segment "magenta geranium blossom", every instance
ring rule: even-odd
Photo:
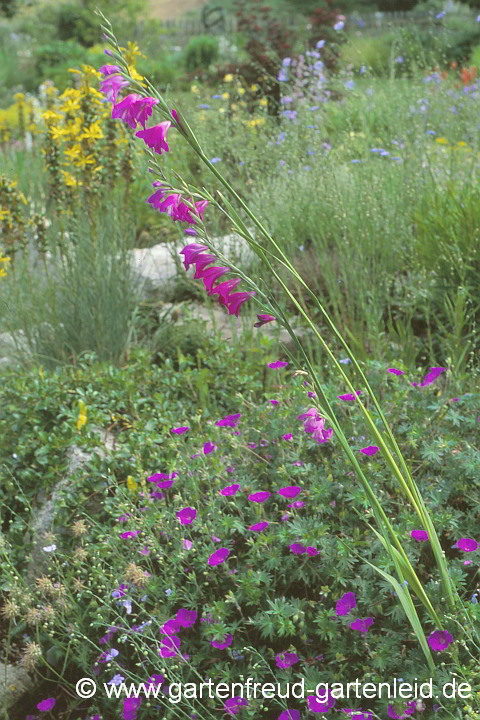
[[[216,422],[216,426],[222,426],[235,427],[241,415],[242,414],[238,413],[233,415],[229,415],[223,418],[223,419]]]
[[[400,369],[391,368],[386,371],[388,372],[396,375],[400,375],[404,374],[404,371],[398,370]]]
[[[424,378],[422,382],[418,384],[416,383],[412,383],[412,386],[417,386],[422,387],[427,386],[433,383],[437,378],[441,374],[446,370],[446,368],[440,367],[433,367],[430,371]]]
[[[36,708],[41,711],[44,712],[51,710],[55,705],[56,703],[56,699],[54,698],[49,698],[39,702],[36,706]]]
[[[262,531],[268,527],[268,523],[269,522],[265,521],[250,526],[247,530],[254,531]]]
[[[294,653],[290,653],[286,652],[284,653],[280,653],[276,655],[276,667],[283,669],[287,669],[292,666],[299,661],[298,656]]]
[[[336,703],[336,701],[333,697],[329,691],[327,694],[320,696],[308,696],[308,706],[309,710],[315,713],[325,713],[333,707]]]
[[[457,541],[457,543],[452,547],[460,549],[466,552],[471,552],[476,550],[478,546],[477,542],[473,539],[469,538],[464,538]]]
[[[299,710],[292,709],[288,709],[284,711],[283,711],[277,719],[278,720],[300,720],[301,715]]]
[[[195,624],[197,617],[197,613],[193,610],[191,611],[187,609],[180,609],[176,614],[176,620],[179,625],[185,628],[188,628]]]
[[[209,557],[208,562],[209,565],[217,565],[225,561],[229,554],[229,550],[226,548],[221,548],[215,552]]]
[[[367,446],[369,447],[361,448],[360,452],[368,456],[372,456],[376,454],[378,452],[379,448],[376,446]]]
[[[123,720],[135,720],[137,716],[137,711],[140,706],[142,702],[142,698],[124,698]]]
[[[271,494],[267,491],[262,491],[248,495],[248,500],[255,502],[261,503],[265,501],[270,495]]]
[[[230,634],[225,634],[223,642],[221,641],[212,640],[211,642],[212,646],[218,649],[225,649],[231,645],[233,640],[233,636]]]
[[[225,496],[230,496],[235,495],[239,488],[240,488],[240,484],[234,484],[230,486],[224,487],[219,493]]]
[[[303,554],[307,552],[306,548],[303,544],[299,543],[294,543],[288,546],[293,554]]]
[[[428,643],[432,650],[437,651],[442,651],[446,649],[453,641],[453,637],[448,631],[444,631],[436,630],[428,637]]]
[[[224,703],[224,707],[226,711],[230,714],[235,715],[240,707],[248,706],[248,702],[246,699],[236,696],[230,699],[229,699]]]
[[[189,427],[187,426],[181,426],[183,427],[173,428],[172,427],[171,432],[174,434],[183,434],[189,430]]]
[[[429,540],[428,539],[428,532],[423,530],[413,530],[411,533],[411,537],[417,541],[417,542],[421,542]]]
[[[351,592],[347,592],[337,601],[336,606],[336,616],[343,616],[347,615],[350,611],[356,607],[356,597],[355,593]]]
[[[278,494],[280,494],[285,497],[290,499],[294,499],[298,494],[302,492],[302,489],[298,486],[287,486],[275,492]]]
[[[180,523],[184,525],[191,524],[194,519],[195,519],[196,515],[196,510],[191,507],[187,507],[176,513],[176,518],[180,519]]]
[[[204,453],[205,455],[209,454],[213,452],[217,449],[217,446],[216,446],[209,441],[204,444]]]
[[[159,641],[162,646],[158,651],[159,655],[163,658],[174,657],[177,655],[177,650],[181,643],[180,638],[174,635],[164,637]]]
[[[366,633],[370,627],[374,622],[374,619],[370,617],[363,619],[358,619],[351,623],[350,624],[350,628],[362,632]]]

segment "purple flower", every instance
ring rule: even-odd
[[[413,530],[411,533],[411,537],[417,541],[417,542],[421,542],[429,540],[428,539],[428,532],[427,532],[423,530]]]
[[[181,643],[180,638],[174,635],[166,637],[162,637],[160,643],[163,647],[158,650],[159,655],[163,658],[173,657],[177,656],[177,650]]]
[[[351,592],[347,592],[337,601],[336,606],[336,616],[343,616],[347,615],[350,611],[356,607],[356,597],[355,593]]]
[[[378,451],[380,449],[376,446],[368,446],[368,447],[361,449],[360,452],[366,455],[371,456],[375,455]]]
[[[336,395],[337,398],[342,400],[345,401],[351,401],[355,400],[355,396],[352,394],[343,394],[345,395],[337,396]],[[362,393],[359,391],[355,393],[358,396]]]
[[[271,494],[267,491],[262,491],[248,495],[248,500],[255,502],[261,503],[265,501],[270,495]]]
[[[221,548],[215,552],[209,557],[208,562],[209,565],[217,565],[223,562],[227,559],[229,552],[228,548]]]
[[[288,366],[288,362],[276,361],[275,362],[269,363],[268,366],[270,368],[275,369]]]
[[[471,552],[476,550],[478,545],[474,539],[468,538],[464,538],[457,541],[457,543],[452,547],[460,549],[466,552]]]
[[[370,617],[363,619],[358,619],[351,623],[350,624],[351,629],[357,630],[364,633],[368,632],[369,627],[374,623],[374,619]]]
[[[433,367],[429,373],[424,377],[424,379],[418,386],[423,387],[433,383],[440,374],[444,372],[447,368],[439,367]],[[417,386],[418,383],[412,383],[412,386]]]
[[[56,699],[52,698],[48,698],[40,702],[36,705],[36,708],[43,712],[45,712],[50,710],[54,707],[56,703]]]
[[[193,544],[192,541],[188,540],[189,539],[184,539],[183,542],[184,549],[189,550],[191,549]]]
[[[159,103],[158,99],[150,97],[145,97],[134,93],[127,96],[119,103],[114,106],[112,112],[112,119],[121,119],[135,131],[138,122],[142,124],[144,129],[147,119],[152,115],[152,106]]]
[[[344,27],[344,22],[342,21],[338,21],[333,27],[334,30],[339,31],[343,29]]]
[[[248,702],[247,700],[237,696],[229,699],[224,703],[224,707],[226,711],[230,714],[235,715],[239,707],[248,706]]]
[[[123,720],[135,720],[137,715],[137,711],[141,704],[142,700],[141,698],[125,698],[124,701],[123,716]]]
[[[300,720],[301,714],[300,716],[300,711],[293,709],[288,709],[285,711],[283,711],[277,719],[278,720]]]
[[[166,140],[168,131],[172,124],[170,121],[165,121],[157,125],[140,131],[136,133],[136,137],[143,139],[145,143],[149,148],[154,149],[157,154],[163,154],[169,150],[169,148]]]
[[[136,537],[139,533],[141,531],[127,531],[125,532],[120,534],[120,536],[122,539],[126,539],[132,537]]]
[[[224,496],[230,496],[235,495],[240,487],[240,485],[238,484],[234,484],[232,485],[224,488],[219,492]]]
[[[276,320],[276,317],[271,315],[265,314],[257,314],[258,322],[254,324],[254,327],[260,327],[265,324],[272,321]]]
[[[404,371],[399,370],[394,368],[391,368],[386,371],[388,372],[397,375],[397,376],[400,375],[404,374]]]
[[[288,441],[292,439],[292,433],[288,433],[282,436],[285,441]]]
[[[229,415],[224,418],[223,419],[216,422],[216,426],[224,426],[235,427],[241,414],[240,413],[232,415]]]
[[[174,434],[183,434],[189,430],[189,427],[187,426],[181,426],[183,427],[173,428],[172,427],[171,432]]]
[[[288,547],[290,548],[290,549],[293,554],[303,554],[307,552],[305,546],[300,543],[294,543]]]
[[[282,496],[290,499],[294,499],[298,494],[302,492],[301,488],[297,486],[290,486],[282,488],[278,491],[276,491],[277,494],[281,494]]]
[[[211,453],[215,451],[217,447],[217,446],[209,442],[206,442],[204,445],[204,454],[206,455]]]
[[[194,519],[195,519],[196,515],[196,510],[190,507],[187,507],[176,513],[176,517],[180,519],[180,523],[184,525],[191,524]]]
[[[286,652],[284,653],[280,653],[276,655],[276,667],[283,669],[287,669],[292,666],[299,661],[298,656],[294,653],[290,653]]]
[[[218,649],[224,649],[228,647],[232,644],[233,637],[231,634],[227,634],[224,636],[224,640],[223,642],[214,640],[211,641],[212,646]]]
[[[262,531],[268,527],[268,523],[269,522],[265,521],[250,526],[247,530],[254,531]]]
[[[330,709],[336,704],[336,700],[332,696],[330,692],[328,692],[320,697],[318,696],[308,696],[308,706],[309,710],[315,713],[326,713]]]
[[[196,621],[197,615],[196,611],[192,611],[185,609],[180,609],[176,614],[176,622],[181,626],[187,628],[191,627]]]

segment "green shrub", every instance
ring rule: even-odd
[[[480,44],[474,47],[471,54],[470,60],[470,64],[471,64],[477,67],[480,67]]]
[[[184,64],[187,72],[191,72],[199,68],[207,68],[218,58],[219,52],[217,39],[206,35],[201,35],[192,38],[188,44],[184,51]]]
[[[392,34],[386,34],[378,37],[367,37],[353,38],[343,45],[340,52],[341,61],[346,65],[352,64],[354,69],[358,71],[362,66],[367,66],[377,75],[381,76],[387,74],[389,65],[389,60],[393,39]]]
[[[48,78],[52,80],[57,88],[62,92],[68,87],[72,85],[72,75],[68,72],[69,68],[76,67],[87,61],[86,49],[76,42],[72,40],[63,41],[59,40],[54,40],[47,44],[39,46],[33,49],[34,65],[34,72],[28,82],[32,86],[25,89],[32,91],[36,90],[41,82]]]
[[[87,9],[80,7],[66,4],[62,5],[57,8],[57,35],[59,40],[74,40],[85,47],[89,47],[93,45],[97,42],[99,36],[98,25],[94,16]]]

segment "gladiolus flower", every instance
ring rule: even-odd
[[[121,119],[133,129],[135,130],[138,123],[142,124],[144,129],[146,122],[151,115],[153,106],[159,103],[158,99],[150,97],[145,97],[134,93],[127,96],[119,103],[115,105],[112,111],[112,119]]]
[[[257,314],[258,322],[254,324],[254,327],[261,327],[261,326],[277,319],[275,318],[277,317],[266,314]]]
[[[233,314],[238,317],[241,304],[245,302],[250,297],[256,294],[255,291],[249,291],[245,292],[239,292],[229,296],[226,299],[226,304],[228,308],[228,314]]]
[[[143,139],[145,143],[149,148],[154,149],[156,153],[161,155],[169,150],[169,149],[166,139],[168,131],[172,124],[170,121],[165,121],[155,126],[142,130],[136,133],[136,137]]]

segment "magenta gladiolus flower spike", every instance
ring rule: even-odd
[[[152,113],[152,107],[160,102],[158,99],[149,97],[145,98],[138,94],[134,93],[126,96],[120,103],[115,105],[112,111],[112,119],[121,119],[133,129],[135,130],[138,123],[142,124],[144,128],[147,120]]]
[[[155,126],[142,130],[136,133],[136,137],[143,139],[145,143],[149,148],[154,149],[156,153],[161,155],[169,150],[167,142],[167,133],[172,124],[170,121],[165,121]]]
[[[213,283],[220,277],[230,271],[230,268],[222,266],[220,267],[213,267],[203,270],[202,278],[204,283],[205,289],[209,294],[212,291]]]
[[[193,279],[199,279],[203,277],[203,272],[205,267],[213,262],[215,262],[217,258],[212,255],[202,253],[198,255],[195,259],[196,271]]]
[[[100,82],[100,91],[106,95],[108,101],[115,105],[117,100],[117,93],[124,87],[129,86],[129,81],[119,75],[114,74],[120,72],[120,68],[115,65],[105,65],[98,70],[103,74],[105,79]]]
[[[228,314],[233,314],[238,317],[241,304],[245,302],[248,298],[256,294],[255,291],[249,291],[247,292],[239,292],[229,296],[226,299],[226,303],[225,303],[228,307]]]
[[[204,252],[208,252],[209,248],[203,245],[196,243],[191,243],[181,250],[180,253],[184,255],[184,264],[185,270],[188,270],[191,264],[195,262],[194,258],[196,254]]]
[[[451,634],[447,631],[443,631],[435,630],[428,638],[428,643],[432,650],[437,651],[443,651],[453,642],[453,638]]]
[[[276,318],[277,317],[266,314],[257,314],[258,322],[254,324],[254,327],[260,327],[265,324],[270,322],[276,320]]]
[[[219,302],[224,305],[227,305],[228,301],[228,294],[241,282],[241,278],[236,278],[224,282],[216,286],[213,290],[208,293],[209,295],[218,294],[220,295]]]

